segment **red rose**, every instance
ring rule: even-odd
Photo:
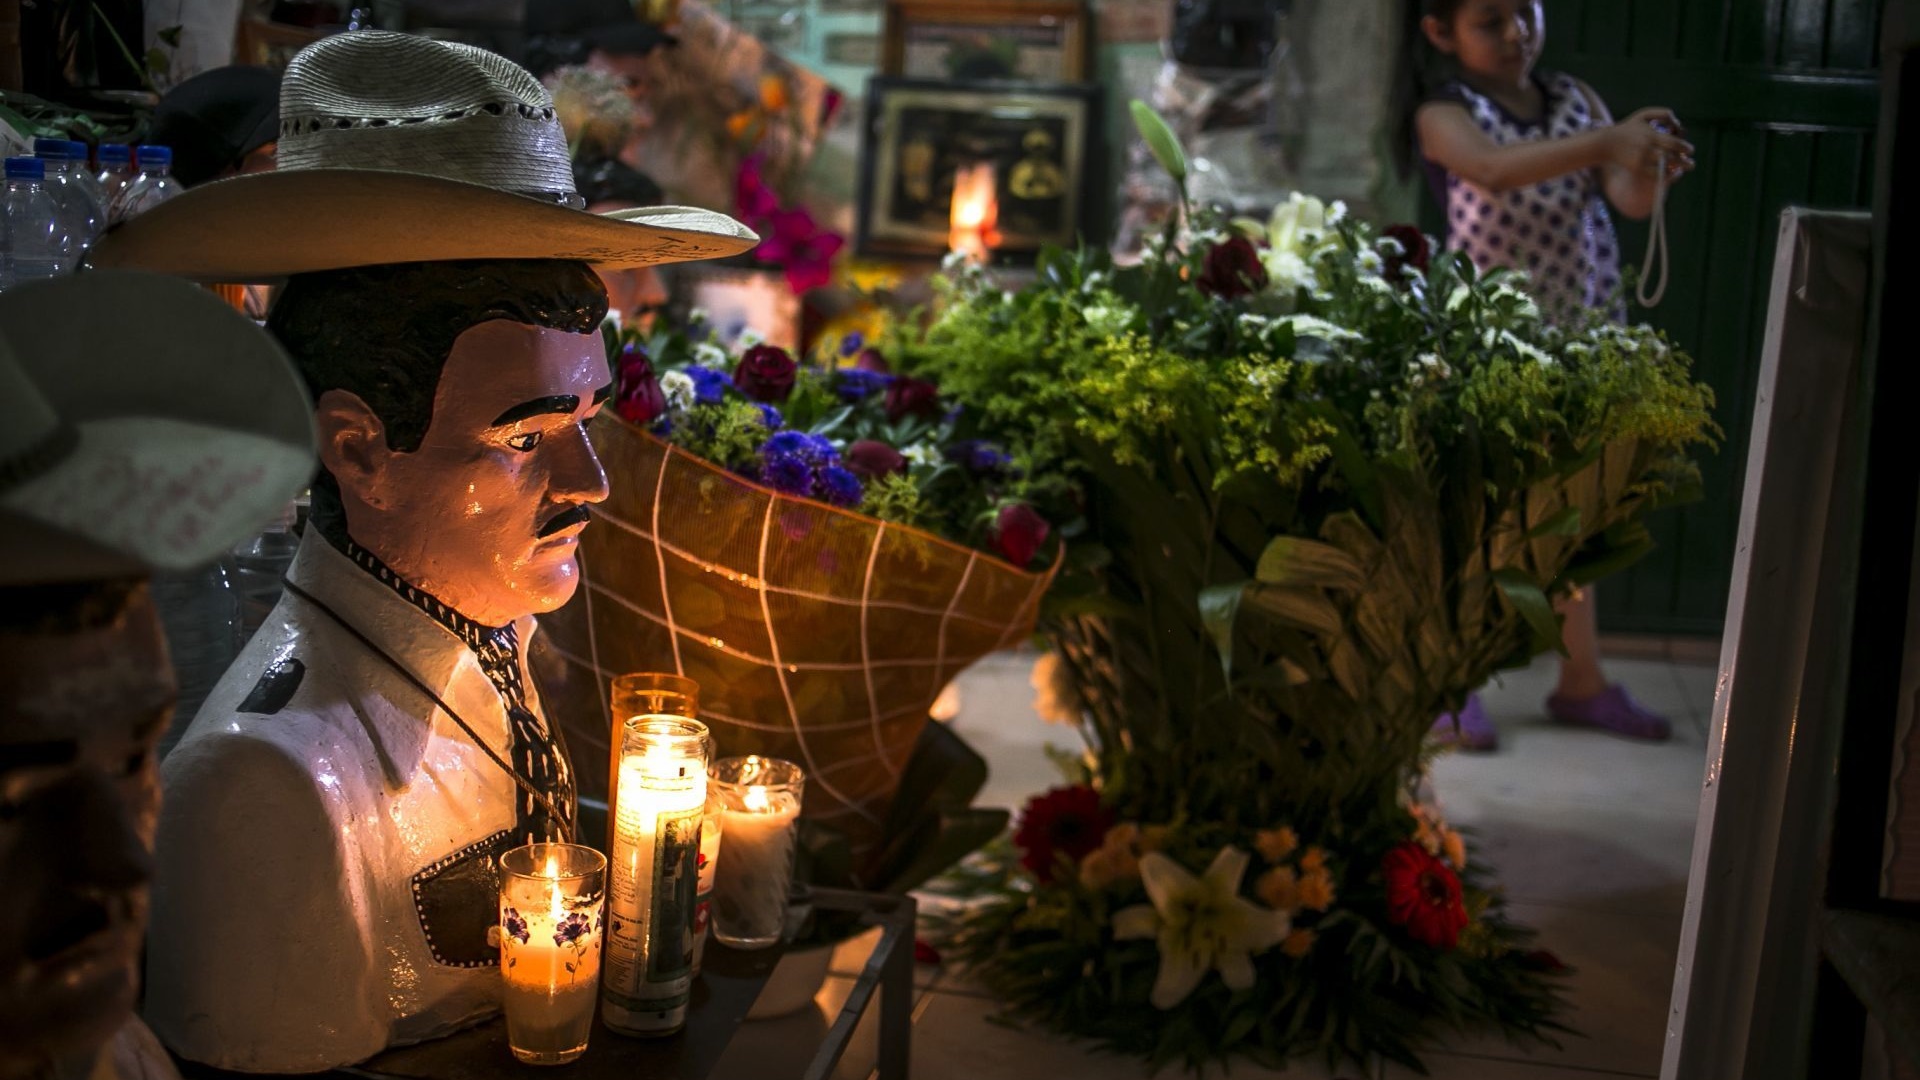
[[[885,475],[907,473],[908,465],[906,458],[891,446],[876,440],[857,440],[848,446],[843,455],[843,463],[847,469],[864,480],[872,480]]]
[[[1001,508],[996,519],[991,538],[996,549],[1017,567],[1024,568],[1030,563],[1048,535],[1050,525],[1031,506],[1021,503],[1010,503]]]
[[[1469,922],[1458,877],[1448,866],[1415,842],[1405,842],[1391,849],[1383,860],[1389,921],[1404,927],[1411,938],[1433,947],[1449,951],[1457,946],[1459,935]]]
[[[798,368],[794,360],[785,350],[776,346],[761,344],[749,349],[737,365],[733,375],[734,385],[750,399],[770,403],[784,402],[791,394]]]
[[[1210,248],[1203,259],[1203,267],[1196,284],[1201,291],[1224,300],[1232,300],[1258,291],[1268,285],[1269,277],[1254,244],[1244,237],[1235,236]]]
[[[665,398],[647,355],[636,346],[628,345],[623,350],[618,362],[617,380],[618,390],[615,400],[615,408],[618,415],[629,422],[638,425],[646,425],[666,411]]]
[[[938,387],[932,382],[903,376],[896,379],[888,388],[885,401],[886,414],[889,421],[896,423],[906,416],[913,415],[931,419],[939,415]]]
[[[855,365],[858,369],[883,374],[891,374],[891,367],[879,350],[871,347],[865,347],[858,352]]]
[[[1022,811],[1013,841],[1021,853],[1021,864],[1044,883],[1053,881],[1057,855],[1064,855],[1076,863],[1088,854],[1100,848],[1113,821],[1111,813],[1101,805],[1099,794],[1087,786],[1073,786],[1053,789],[1031,799]]]
[[[1386,279],[1390,282],[1399,282],[1402,271],[1410,267],[1423,274],[1429,269],[1431,249],[1426,236],[1415,226],[1407,224],[1395,224],[1382,229],[1382,236],[1397,241],[1403,254],[1385,259]]]

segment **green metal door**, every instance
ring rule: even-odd
[[[1871,197],[1873,129],[1877,114],[1878,0],[1550,0],[1545,4],[1546,48],[1542,66],[1572,73],[1592,85],[1617,118],[1652,104],[1673,108],[1698,150],[1698,169],[1672,191],[1668,207],[1672,279],[1660,307],[1631,315],[1654,323],[1696,358],[1698,374],[1715,388],[1725,440],[1719,452],[1702,458],[1706,498],[1649,523],[1659,547],[1643,562],[1599,589],[1603,628],[1617,632],[1718,635],[1730,578],[1750,421],[1779,211],[1788,204],[1865,209]],[[1624,260],[1639,265],[1648,235],[1645,223],[1619,221]]]

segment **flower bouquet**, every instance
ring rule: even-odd
[[[1028,447],[1035,467],[1078,479],[1087,517],[1040,621],[1053,649],[1037,678],[1088,746],[1068,785],[1027,807],[1009,850],[968,868],[969,902],[947,927],[948,945],[1022,1016],[1165,1064],[1244,1056],[1274,1068],[1295,1056],[1417,1063],[1417,1050],[1444,1030],[1488,1026],[1519,1038],[1554,1030],[1558,991],[1524,929],[1507,919],[1491,879],[1417,786],[1432,721],[1498,670],[1560,643],[1553,600],[1633,560],[1651,545],[1642,516],[1697,484],[1686,450],[1713,437],[1710,391],[1688,377],[1689,360],[1648,327],[1547,325],[1513,273],[1482,273],[1406,226],[1377,231],[1333,205],[1296,195],[1263,223],[1188,212],[1185,234],[1156,237],[1140,266],[1117,267],[1101,252],[1045,253],[1034,284],[1009,292],[967,267],[945,283],[942,310],[900,363],[978,409],[984,434]],[[1185,177],[1180,149],[1155,116],[1136,106],[1144,137],[1177,182]]]
[[[847,838],[846,870],[834,884],[900,885],[903,867],[926,866],[930,839],[912,820],[947,780],[924,776],[903,800],[897,796],[926,753],[950,765],[970,754],[925,744],[930,705],[955,674],[986,653],[1029,636],[1052,572],[1051,525],[1036,507],[1064,503],[1065,485],[1028,470],[1007,449],[972,436],[973,420],[925,380],[894,376],[878,351],[850,338],[830,365],[801,367],[786,351],[744,337],[730,354],[698,319],[690,332],[607,330],[617,375],[614,402],[592,425],[591,438],[614,486],[581,543],[582,588],[570,605],[546,618],[544,681],[578,753],[606,753],[609,744],[608,679],[627,670],[674,670],[701,685],[701,712],[724,754],[768,754],[796,761],[807,774],[806,818]],[[977,784],[946,792],[945,809],[964,806]],[[582,771],[582,795],[598,795],[596,772]],[[1000,814],[967,850],[1005,825]]]

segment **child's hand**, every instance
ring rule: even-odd
[[[1676,179],[1694,167],[1693,146],[1680,136],[1684,129],[1671,110],[1659,106],[1639,110],[1607,130],[1609,163],[1635,175],[1653,175],[1658,173],[1664,163],[1668,179]]]

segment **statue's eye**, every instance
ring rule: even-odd
[[[522,452],[529,452],[539,444],[543,437],[541,432],[530,432],[509,437],[506,442],[509,447]]]

